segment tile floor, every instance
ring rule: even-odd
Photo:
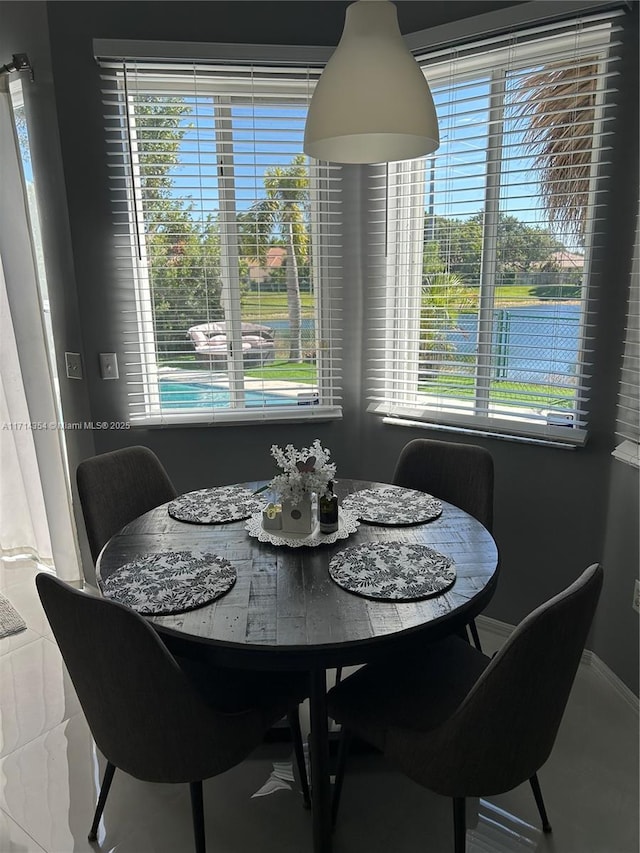
[[[36,569],[32,563],[13,562],[0,565],[0,587],[28,623],[27,631],[0,641],[0,853],[69,853],[100,850],[109,853],[191,853],[193,849],[188,786],[146,784],[117,772],[96,844],[86,841],[104,762],[93,743],[37,597],[33,580]],[[638,853],[638,714],[592,668],[581,667],[552,756],[539,775],[554,831],[549,837],[541,833],[533,799],[527,786],[480,803],[475,827],[468,832],[468,853]],[[448,800],[431,794],[388,768],[378,756],[353,756],[345,784],[341,814],[334,842],[334,853],[452,853],[451,809]],[[295,790],[281,789],[267,796],[251,798],[269,777],[274,761],[288,761],[290,750],[286,744],[266,744],[240,766],[204,784],[208,850],[223,853],[304,853],[311,850],[310,817]]]

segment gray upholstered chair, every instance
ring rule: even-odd
[[[145,782],[190,783],[196,853],[205,853],[202,781],[236,766],[257,747],[272,724],[287,714],[293,731],[297,763],[305,804],[310,803],[297,708],[307,694],[307,675],[295,673],[271,673],[256,682],[251,673],[242,681],[240,672],[227,673],[231,680],[213,667],[192,668],[188,674],[180,668],[149,623],[133,610],[118,603],[83,593],[44,572],[35,577],[39,595],[96,743],[108,761],[89,838],[94,841],[116,767]]]
[[[426,492],[459,507],[477,519],[488,530],[492,533],[493,513],[494,470],[492,455],[485,449],[474,445],[427,439],[414,439],[404,446],[398,459],[393,479],[395,485]],[[482,650],[475,622],[472,618],[468,626],[477,649]]]
[[[102,548],[111,537],[125,525],[144,513],[176,497],[176,491],[158,457],[148,448],[141,446],[133,446],[92,457],[80,463],[76,473],[77,485],[92,557],[95,563]]]
[[[487,797],[505,792],[529,779],[546,833],[551,832],[536,773],[550,755],[597,605],[603,580],[602,568],[593,564],[568,588],[532,612],[517,627],[500,651],[491,660],[456,635],[422,649],[412,660],[390,666],[366,666],[331,690],[328,697],[329,714],[343,726],[339,762],[334,793],[334,821],[336,816],[344,774],[348,738],[352,733],[380,749],[391,763],[415,781],[434,792],[454,799],[455,853],[465,853],[465,797]]]

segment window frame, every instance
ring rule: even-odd
[[[309,389],[320,402],[310,405],[303,400],[293,405],[245,406],[245,368],[242,355],[240,289],[237,249],[236,195],[232,110],[234,106],[251,106],[259,102],[260,94],[290,96],[295,103],[301,103],[300,95],[308,96],[312,85],[309,66],[302,70],[282,60],[272,79],[254,81],[250,76],[244,82],[198,77],[197,96],[211,98],[218,105],[215,111],[214,158],[218,165],[219,218],[221,254],[221,297],[230,345],[227,367],[230,401],[223,407],[168,409],[161,406],[150,266],[145,237],[140,161],[138,156],[135,126],[135,100],[127,90],[127,60],[99,59],[114,51],[111,42],[94,41],[95,56],[103,66],[110,69],[109,80],[119,103],[107,120],[118,123],[122,141],[121,160],[128,176],[125,180],[128,255],[131,305],[136,318],[134,331],[125,329],[125,377],[129,399],[142,396],[143,407],[128,413],[131,426],[157,426],[201,424],[265,423],[283,421],[332,420],[341,418],[341,333],[336,295],[341,279],[340,271],[331,260],[333,212],[329,201],[337,168],[308,158],[310,212],[309,233],[316,250],[310,253],[311,278],[313,285],[317,381]],[[185,88],[185,80],[202,70],[214,68],[220,70],[219,64],[194,67],[195,71],[182,75],[174,69],[184,63],[176,60],[169,75],[159,66],[145,75],[145,90],[154,95],[182,94],[189,98],[195,87]],[[244,69],[257,63],[242,59],[236,63]],[[138,363],[130,358],[137,349]],[[327,352],[322,344],[331,343]]]

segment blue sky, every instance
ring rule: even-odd
[[[440,123],[441,145],[433,158],[426,158],[425,211],[433,203],[435,215],[466,219],[484,209],[487,140],[489,131],[489,78],[476,78],[466,86],[435,88],[433,94]],[[264,197],[264,171],[275,165],[287,166],[302,148],[306,110],[299,105],[268,103],[233,106],[233,132],[235,192],[237,211],[247,210],[256,199]],[[193,204],[193,217],[216,215],[220,208],[216,157],[214,108],[211,98],[190,99],[192,113],[184,118],[185,133],[180,148],[180,165],[172,170],[175,196]],[[539,186],[530,180],[535,172],[533,160],[524,153],[522,131],[517,128],[512,118],[506,117],[504,158],[509,160],[501,174],[501,211],[528,223],[545,227],[547,216],[542,206]]]

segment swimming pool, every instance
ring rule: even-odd
[[[228,387],[206,385],[198,383],[183,383],[167,381],[161,381],[159,385],[160,393],[160,405],[162,409],[194,409],[226,408],[230,407],[230,393]],[[249,407],[285,405],[297,405],[297,398],[261,391],[245,390],[245,405]]]

